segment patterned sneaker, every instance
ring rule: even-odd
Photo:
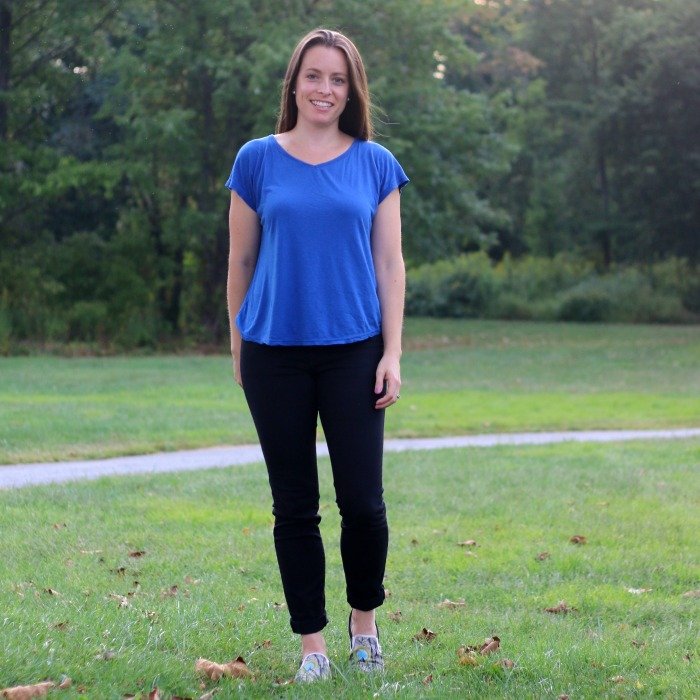
[[[320,653],[310,653],[303,659],[299,669],[295,676],[295,682],[306,683],[329,679],[331,675],[330,664],[329,659],[324,655]]]
[[[384,670],[384,664],[381,647],[377,636],[363,635],[353,635],[351,643],[351,647],[350,660],[354,667],[364,672],[375,672]]]

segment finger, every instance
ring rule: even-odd
[[[380,409],[385,408],[395,403],[396,403],[399,393],[400,384],[395,381],[389,381],[387,384],[387,388],[386,393],[377,400],[375,407]]]
[[[376,394],[381,394],[384,392],[386,384],[385,376],[384,372],[378,369],[376,374],[374,392]]]

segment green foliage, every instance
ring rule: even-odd
[[[483,253],[464,255],[452,260],[444,260],[422,266],[412,271],[407,285],[406,310],[409,315],[434,315],[440,317],[457,317],[466,318],[483,316],[495,288],[495,281],[488,256]]]
[[[590,322],[608,321],[645,323],[662,322],[672,323],[695,322],[699,319],[691,308],[696,279],[687,265],[681,261],[669,261],[651,267],[646,274],[634,268],[620,267],[601,274],[590,264],[561,255],[554,259],[530,257],[515,259],[507,256],[495,264],[484,253],[476,253],[451,260],[424,265],[408,271],[406,306],[407,315],[441,317],[558,320]]]
[[[405,257],[415,273],[408,299],[411,313],[556,319],[585,274],[558,281],[554,271],[532,281],[552,288],[531,291],[526,269],[547,257],[589,269],[636,266],[649,285],[626,278],[596,291],[581,288],[576,295],[610,299],[610,318],[682,320],[698,316],[697,265],[700,259],[698,207],[700,107],[698,103],[700,5],[683,1],[535,0],[477,4],[440,0],[413,3],[400,0],[294,0],[274,5],[237,0],[185,3],[163,0],[28,1],[3,4],[1,33],[8,53],[0,52],[0,294],[3,300],[2,353],[22,343],[86,342],[127,349],[180,341],[220,343],[226,334],[227,196],[222,184],[240,145],[274,130],[280,83],[292,46],[311,26],[326,25],[346,31],[356,42],[366,62],[376,109],[377,138],[398,156],[412,181],[402,200]],[[667,259],[688,261],[681,285],[661,289],[656,266]],[[479,250],[504,263],[502,267],[464,260]],[[637,309],[622,310],[624,290],[633,288]],[[423,264],[447,260],[440,273],[418,272]],[[536,257],[522,268],[508,260],[529,253]]]

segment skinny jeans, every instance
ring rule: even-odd
[[[382,335],[361,342],[324,346],[269,346],[243,340],[241,351],[241,375],[245,396],[255,424],[266,464],[272,495],[274,521],[273,538],[292,630],[300,635],[321,631],[328,622],[325,606],[325,552],[320,532],[319,485],[316,455],[317,422],[320,417],[329,451],[337,506],[341,517],[340,548],[349,606],[361,610],[372,610],[384,602],[383,580],[388,548],[388,530],[382,480],[384,411],[373,408],[378,397],[374,392],[375,372],[383,353]]]

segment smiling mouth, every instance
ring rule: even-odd
[[[332,103],[324,101],[312,100],[311,102],[314,106],[322,108],[328,108],[332,107]]]

